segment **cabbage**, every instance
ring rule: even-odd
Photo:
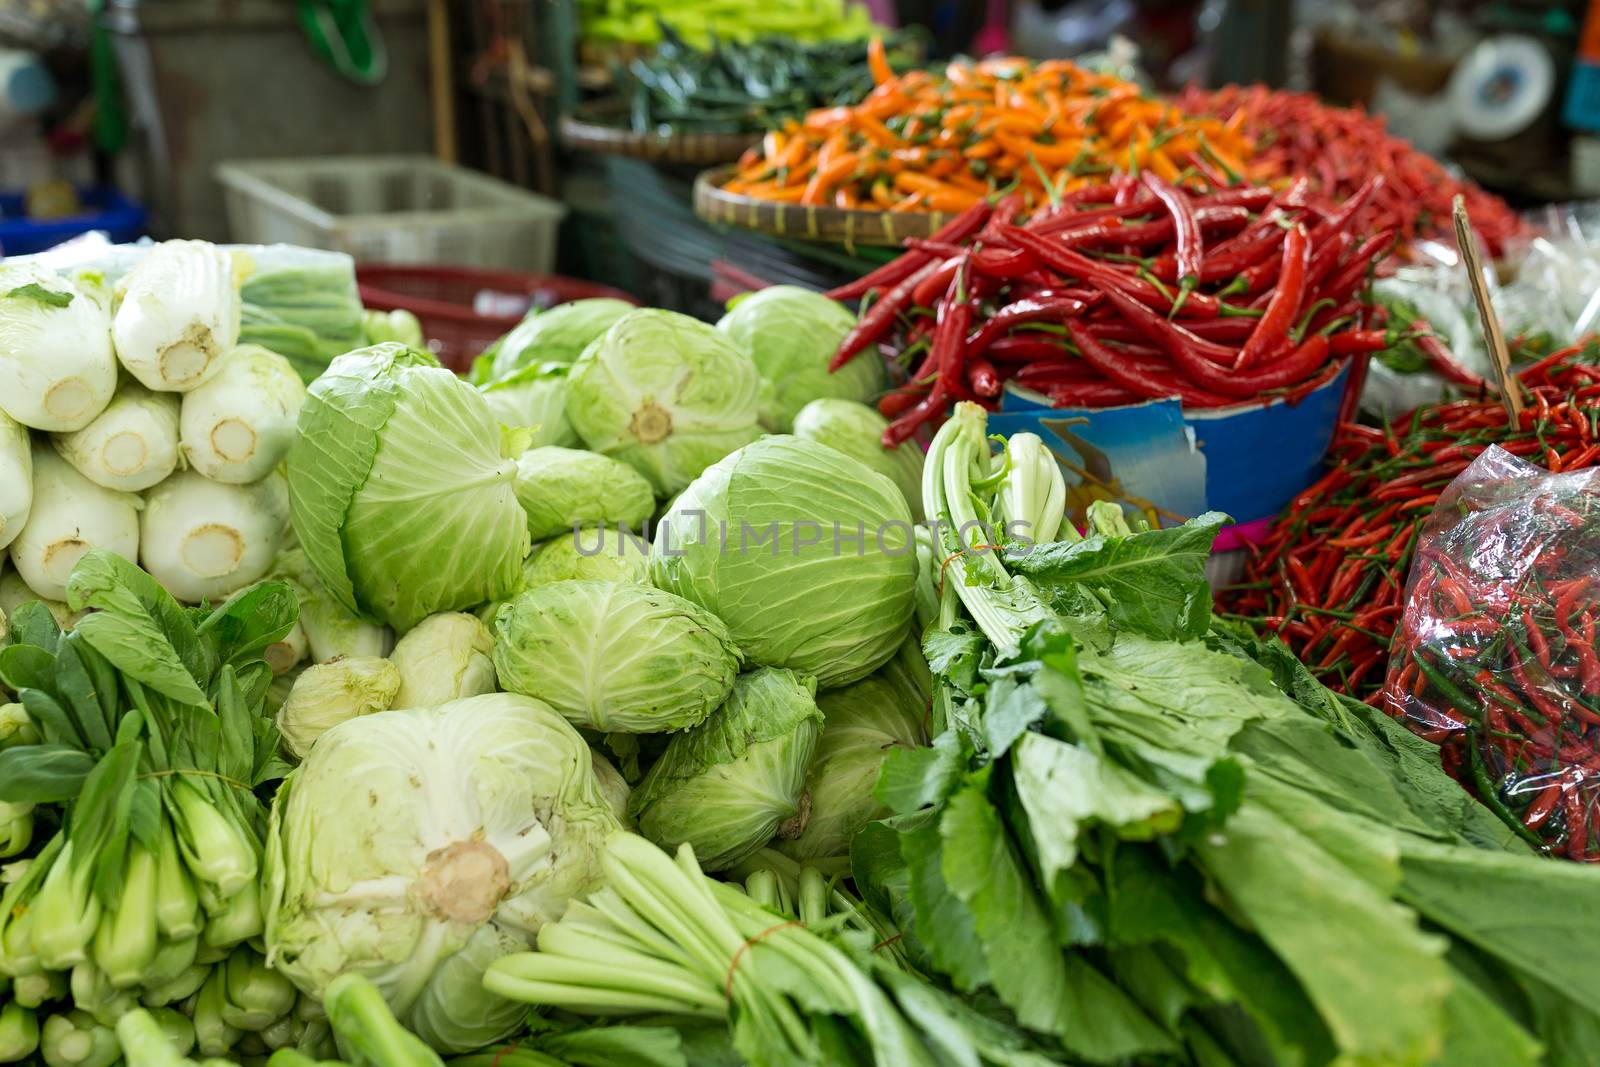
[[[665,310],[641,309],[624,316],[581,354],[570,375],[566,414],[588,448],[626,462],[648,478],[659,496],[670,496],[685,487],[705,468],[760,435],[756,414],[760,378],[749,355],[715,329],[687,316]]]
[[[702,868],[715,871],[731,867],[776,836],[798,837],[806,822],[805,779],[822,730],[823,718],[814,699],[815,682],[792,671],[766,668],[740,676],[726,703],[698,726],[676,735],[633,794],[629,805],[642,835],[669,851],[690,843]]]
[[[809,402],[824,396],[866,402],[884,387],[883,365],[876,358],[857,358],[831,374],[828,365],[845,335],[856,325],[856,317],[842,305],[814,291],[780,284],[740,297],[716,327],[751,354],[763,381],[759,420],[770,432],[790,433],[797,413]]]
[[[612,528],[586,526],[537,545],[524,566],[523,590],[556,581],[575,579],[594,579],[648,583],[649,542],[639,535]]]
[[[606,836],[620,827],[600,791],[587,745],[561,717],[537,700],[497,693],[430,707],[383,712],[349,720],[322,735],[305,763],[286,779],[274,802],[266,859],[267,960],[308,996],[320,998],[338,975],[355,972],[371,978],[402,1022],[439,1051],[462,1052],[487,1045],[520,1027],[527,1008],[484,993],[481,974],[499,956],[528,948],[541,926],[562,916],[570,899],[597,887],[601,877],[599,853]]]
[[[364,621],[331,596],[313,571],[302,549],[294,548],[279,553],[267,577],[285,582],[294,590],[299,607],[299,624],[303,628],[311,659],[321,662],[340,657],[370,656],[379,657],[387,655],[393,645],[393,634],[385,627]]]
[[[724,621],[751,664],[787,667],[816,678],[820,689],[834,688],[865,677],[887,660],[905,636],[911,618],[917,570],[910,515],[902,494],[887,478],[827,446],[790,436],[775,436],[754,443],[711,467],[680,496],[658,527],[652,549],[651,576],[654,583],[708,609]]]
[[[900,490],[913,514],[921,518],[921,486],[924,454],[914,442],[906,441],[892,449],[884,449],[881,438],[889,424],[887,419],[865,404],[839,398],[821,398],[806,404],[794,418],[794,435],[827,445],[863,463],[871,469],[891,479]]]
[[[574,363],[588,345],[607,331],[616,321],[636,308],[629,302],[611,298],[593,298],[573,301],[542,311],[534,311],[496,343],[492,377],[503,380],[534,363]]]
[[[564,581],[541,586],[513,599],[496,615],[494,661],[502,688],[546,701],[575,724],[600,730],[636,733],[677,730],[699,723],[726,698],[739,670],[740,655],[721,620],[677,596],[641,584],[598,581]]]
[[[312,386],[299,414],[298,435],[287,460],[293,525],[310,564],[329,592],[349,609],[403,631],[436,611],[465,609],[506,595],[514,588],[530,544],[525,515],[514,494],[515,463],[505,455],[502,432],[481,395],[426,354],[397,344],[380,344],[340,356]]]
[[[117,380],[117,365],[111,340],[110,321],[104,308],[68,279],[33,263],[0,265],[0,409],[16,422],[50,432],[71,432],[85,427],[111,400]]]
[[[401,685],[401,674],[389,660],[375,657],[347,657],[309,666],[297,675],[277,715],[277,726],[286,747],[297,757],[304,758],[319,737],[335,726],[347,720],[389,709]]]
[[[505,426],[531,431],[529,446],[572,446],[578,443],[577,435],[565,413],[568,367],[564,364],[547,364],[529,365],[512,376],[479,387],[495,419]]]
[[[493,638],[480,620],[469,614],[449,612],[429,616],[399,639],[390,656],[390,661],[398,671],[399,687],[390,706],[396,709],[443,704],[453,700],[496,692],[496,677],[492,656]]]
[[[921,747],[928,742],[923,726],[928,706],[912,686],[902,684],[886,670],[816,700],[826,722],[807,777],[806,790],[810,803],[808,822],[796,838],[778,842],[776,848],[795,859],[804,861],[848,855],[850,839],[867,823],[889,813],[873,794],[881,767],[893,749]]]
[[[527,514],[530,536],[537,542],[585,523],[640,529],[656,508],[651,484],[631,466],[596,453],[557,447],[544,447],[527,450],[517,459],[516,496]]]

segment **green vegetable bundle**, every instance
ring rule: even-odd
[[[10,995],[0,999],[0,1062],[11,1062],[38,1047],[48,1062],[101,1067],[118,1057],[110,1028],[139,1003],[162,1010],[163,1027],[208,1055],[222,1055],[251,1034],[262,1050],[302,1039],[305,1023],[294,1018],[297,991],[246,945],[265,929],[259,881],[267,812],[256,792],[282,776],[277,733],[262,709],[272,674],[261,653],[296,626],[297,604],[287,585],[259,583],[216,608],[183,608],[148,575],[114,554],[95,549],[83,555],[66,584],[70,609],[88,612],[65,634],[42,602],[25,603],[10,616],[10,644],[0,651],[0,680],[19,697],[2,718],[13,726],[0,741],[0,808],[26,809],[37,847],[6,869],[0,907],[0,973],[10,979]]]
[[[335,357],[369,342],[365,330],[366,320],[355,278],[347,258],[338,263],[319,263],[261,271],[245,279],[240,285],[241,312],[240,343],[256,343],[286,357],[307,384],[316,378]],[[398,338],[413,343],[408,337]]]
[[[749,38],[717,21],[708,36],[693,33],[680,19],[660,26],[661,42],[653,53],[615,69],[618,95],[627,108],[627,124],[637,133],[668,131],[708,133],[755,133],[801,119],[812,109],[857,104],[873,87],[864,34],[841,40],[809,40],[787,33]],[[903,31],[886,39],[891,63],[902,70],[916,60],[919,38]]]
[[[1600,1026],[1592,959],[1600,909],[1600,872],[1538,859],[1443,774],[1431,749],[1369,707],[1330,695],[1279,645],[1262,645],[1212,623],[1203,568],[1220,515],[1171,529],[1133,533],[1116,514],[1097,512],[1091,537],[994,551],[955,533],[996,519],[1012,465],[992,460],[981,408],[962,404],[931,447],[923,501],[944,532],[937,555],[949,558],[939,622],[924,641],[940,685],[933,747],[890,756],[878,793],[896,813],[855,838],[855,877],[875,907],[898,918],[918,960],[964,993],[996,995],[1020,1024],[1092,1062],[1521,1065],[1588,1062]]]

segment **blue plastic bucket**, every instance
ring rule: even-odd
[[[109,187],[79,188],[78,193],[84,210],[81,214],[61,218],[33,220],[24,215],[24,193],[0,194],[0,255],[9,256],[41,252],[87,232],[98,230],[105,231],[111,243],[125,243],[142,236],[147,215],[143,207]]]
[[[1163,522],[1173,522],[1209,511],[1222,511],[1238,524],[1219,541],[1218,550],[1235,546],[1318,478],[1335,430],[1349,369],[1348,362],[1337,375],[1292,405],[1283,399],[1223,409],[1185,412],[1177,400],[1161,400],[1120,407],[1093,409],[1052,407],[1048,398],[1014,385],[1008,386],[999,411],[990,416],[989,425],[995,433],[1034,432],[1056,453],[1072,491],[1068,498],[1078,511],[1095,497],[1116,500]]]

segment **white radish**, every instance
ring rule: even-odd
[[[27,428],[0,412],[0,550],[15,539],[28,519],[33,497],[31,449]]]
[[[33,264],[0,266],[0,409],[15,420],[36,429],[54,432],[74,431],[89,423],[109,402],[116,386],[116,361],[112,351],[109,319],[104,309],[65,277]]]
[[[9,547],[15,568],[29,587],[46,600],[65,601],[67,579],[81,556],[92,548],[107,549],[129,560],[137,560],[140,540],[139,503],[137,496],[104,488],[88,480],[47,445],[36,443],[32,451],[34,494],[29,520]]]
[[[130,492],[142,492],[171,475],[178,465],[179,401],[171,394],[151,392],[131,379],[124,381],[108,406],[84,428],[53,438],[57,451],[85,477],[106,488]]]
[[[203,384],[236,345],[240,329],[241,301],[229,254],[206,242],[178,240],[160,243],[123,279],[120,304],[113,320],[112,334],[118,359],[143,384],[152,390],[184,392]]]
[[[217,601],[264,576],[282,546],[289,519],[286,481],[278,472],[250,485],[233,485],[211,481],[193,471],[181,471],[147,493],[141,527],[142,565],[181,602]]]
[[[258,345],[241,345],[228,356],[212,378],[183,396],[180,424],[181,445],[190,467],[211,480],[237,484],[258,481],[282,461],[295,437],[297,415],[306,395],[306,386],[287,359]]]

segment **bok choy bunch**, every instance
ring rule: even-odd
[[[66,582],[66,601],[73,611],[90,611],[64,634],[43,603],[24,603],[11,614],[10,644],[0,650],[0,682],[17,693],[25,725],[0,744],[0,805],[31,805],[35,849],[6,871],[0,905],[0,973],[11,980],[11,1001],[0,996],[0,1012],[34,1012],[45,1061],[81,1065],[113,1062],[116,1045],[109,1028],[135,1006],[182,1006],[206,1055],[222,1055],[250,1032],[262,1033],[289,1016],[297,1001],[293,987],[243,946],[265,930],[259,879],[267,812],[255,791],[282,776],[277,733],[261,709],[271,674],[261,651],[287,634],[297,622],[294,596],[282,583],[260,584],[212,610],[182,608],[154,579],[117,555],[93,549],[82,556]]]

